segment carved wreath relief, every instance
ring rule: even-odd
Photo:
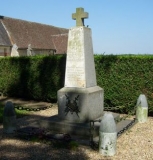
[[[78,105],[79,94],[77,97],[76,96],[74,100],[70,100],[69,96],[65,94],[66,98],[66,107],[64,111],[66,112],[65,117],[68,113],[69,112],[72,114],[75,112],[78,117],[79,117],[78,113],[80,112]]]

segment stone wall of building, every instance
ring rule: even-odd
[[[10,56],[11,51],[11,47],[1,46],[0,47],[0,57],[6,56]]]

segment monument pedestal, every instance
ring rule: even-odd
[[[90,120],[94,120],[102,116],[103,110],[103,102],[104,96],[103,89],[97,86],[93,86],[95,87],[83,88],[76,88],[70,87],[72,88],[65,87],[59,90],[58,93],[58,115],[59,119],[63,120],[67,120],[71,122],[86,122]]]

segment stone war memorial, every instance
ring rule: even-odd
[[[76,13],[72,14],[72,18],[76,21],[76,26],[71,28],[69,31],[68,41],[67,56],[66,64],[65,83],[64,87],[58,91],[58,116],[60,119],[67,120],[73,122],[84,122],[98,118],[102,116],[103,112],[103,95],[104,97],[103,89],[97,86],[95,70],[94,57],[93,52],[92,37],[91,28],[85,27],[84,23],[84,19],[88,17],[88,13],[84,12],[84,8],[77,8]]]
[[[58,103],[58,114],[54,116],[49,117],[48,119],[44,119],[38,122],[36,122],[37,126],[49,129],[56,133],[66,133],[72,135],[78,135],[89,138],[90,134],[90,121],[92,121],[102,117],[103,113],[103,106],[104,96],[103,89],[98,86],[97,87],[95,68],[93,50],[91,28],[85,27],[84,23],[84,19],[88,17],[88,13],[84,12],[84,8],[77,8],[76,13],[72,14],[72,18],[76,21],[76,26],[71,28],[69,31],[67,53],[66,67],[65,76],[65,80],[64,87],[57,91]]]

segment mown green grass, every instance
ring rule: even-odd
[[[21,118],[26,115],[28,115],[28,111],[23,110],[19,110],[15,109],[16,114],[17,118]],[[4,108],[4,104],[0,103],[0,123],[4,122],[3,121],[3,116]]]

